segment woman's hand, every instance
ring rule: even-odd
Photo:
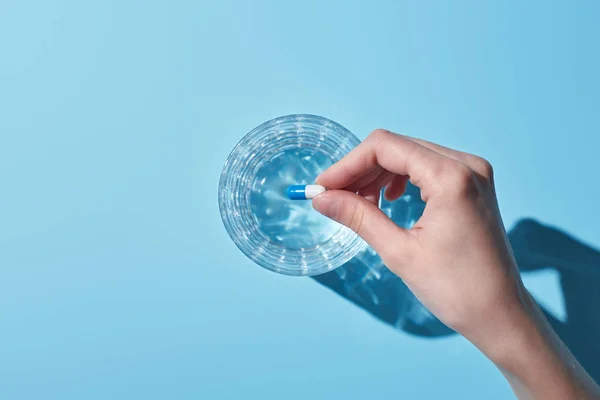
[[[552,331],[522,283],[497,205],[492,169],[489,163],[480,157],[446,148],[429,142],[394,134],[384,130],[376,130],[362,143],[345,157],[318,177],[317,183],[331,189],[313,200],[314,209],[353,229],[376,250],[388,268],[402,279],[422,303],[444,323],[466,337],[495,362],[507,376],[518,394],[524,398],[564,399],[577,398],[593,398],[594,384],[572,357]],[[377,206],[382,187],[386,187],[385,195],[388,200],[394,200],[403,194],[408,179],[420,189],[427,208],[413,228],[406,230],[395,225]],[[548,372],[546,379],[540,380],[540,367]]]

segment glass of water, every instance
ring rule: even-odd
[[[366,246],[362,239],[349,229],[316,212],[309,201],[296,201],[288,199],[286,191],[291,184],[312,184],[320,173],[351,151],[360,141],[349,131],[337,123],[319,116],[298,114],[286,116],[267,121],[246,134],[234,148],[227,159],[223,168],[219,185],[219,204],[222,220],[229,235],[238,248],[249,258],[262,267],[281,274],[301,276],[318,275],[335,269],[351,259]]]

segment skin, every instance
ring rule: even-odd
[[[516,262],[498,208],[491,165],[483,158],[417,139],[392,133],[385,130],[376,130],[349,154],[321,174],[315,182],[331,189],[313,199],[313,207],[321,213],[355,231],[376,250],[388,268],[402,279],[422,303],[445,324],[461,334],[483,352],[505,376],[519,399],[563,400],[568,399],[600,399],[600,389],[576,360],[552,329],[520,279]],[[398,227],[377,206],[382,187],[387,200],[393,200],[403,195],[408,179],[420,189],[426,208],[420,220],[409,230]]]

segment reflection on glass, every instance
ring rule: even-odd
[[[322,152],[314,149],[302,148],[293,148],[277,154],[270,160],[260,167],[256,173],[250,193],[250,207],[259,229],[275,243],[287,249],[298,249],[315,246],[329,240],[341,228],[338,224],[320,214],[313,209],[310,201],[292,201],[287,198],[286,191],[291,184],[312,184],[319,174],[332,164],[330,158]]]

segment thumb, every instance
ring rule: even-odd
[[[412,238],[406,230],[399,227],[376,206],[363,197],[348,191],[340,190],[331,190],[317,196],[312,200],[313,208],[322,214],[352,229],[372,247],[386,263],[396,261],[402,253],[408,252],[409,242]]]

